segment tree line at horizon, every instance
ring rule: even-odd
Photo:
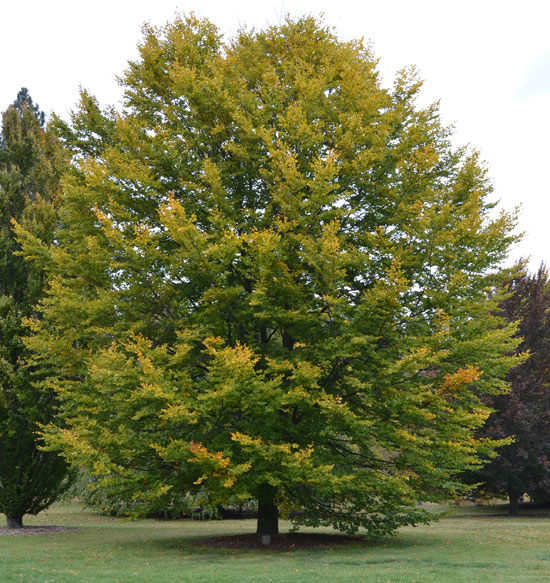
[[[531,276],[523,266],[501,267],[514,241],[515,216],[505,213],[492,219],[491,184],[476,152],[451,147],[449,129],[441,125],[436,104],[421,109],[415,101],[421,86],[413,70],[402,71],[391,90],[381,87],[373,54],[358,41],[342,42],[321,22],[309,16],[261,31],[241,31],[227,44],[210,21],[181,17],[161,28],[145,27],[138,60],[129,63],[121,81],[125,89],[122,109],[103,109],[86,90],[68,122],[55,117],[48,123],[24,88],[3,115],[0,145],[0,508],[11,526],[22,526],[23,515],[45,509],[70,483],[70,467],[91,476],[98,491],[143,513],[169,508],[188,495],[209,506],[258,502],[258,534],[267,543],[278,531],[278,516],[290,517],[296,525],[330,525],[349,534],[363,527],[371,537],[393,533],[398,527],[430,520],[416,500],[439,501],[466,494],[469,484],[480,482],[486,493],[509,495],[513,512],[523,491],[545,501],[550,491],[547,387],[550,289],[545,268]]]

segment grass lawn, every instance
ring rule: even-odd
[[[80,527],[79,531],[33,536],[0,536],[0,583],[90,583],[255,582],[316,582],[421,583],[524,582],[543,583],[550,580],[550,512],[530,511],[522,517],[511,518],[503,514],[506,510],[496,507],[456,509],[433,525],[402,529],[396,538],[377,543],[360,542],[337,547],[328,547],[311,550],[279,551],[230,550],[195,547],[189,544],[189,538],[250,532],[255,528],[255,521],[216,521],[210,522],[145,520],[133,522],[99,516],[76,506],[57,506],[37,517],[26,517],[26,525],[51,524]]]

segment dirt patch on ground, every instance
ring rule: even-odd
[[[0,536],[23,536],[38,535],[51,534],[72,531],[77,531],[78,529],[74,527],[56,526],[24,526],[23,528],[17,529],[12,529],[4,527],[0,527]]]
[[[279,551],[284,551],[310,549],[339,546],[364,543],[366,540],[360,537],[314,533],[288,533],[273,537],[271,545],[267,546],[262,546],[258,537],[254,534],[198,538],[188,541],[195,546],[202,547],[228,549],[259,549]]]

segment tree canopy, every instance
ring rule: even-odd
[[[44,290],[44,271],[40,268],[29,264],[17,253],[21,250],[15,238],[11,221],[16,220],[38,241],[51,243],[57,222],[55,202],[59,189],[60,174],[67,162],[63,150],[54,134],[46,129],[44,115],[24,87],[19,93],[14,103],[3,113],[0,140],[0,512],[5,513],[9,526],[20,527],[25,513],[36,514],[51,504],[60,493],[66,473],[66,463],[58,454],[41,450],[42,441],[38,438],[39,423],[47,423],[52,420],[55,410],[55,399],[52,392],[43,389],[40,382],[43,373],[26,365],[27,352],[21,338],[28,332],[22,320],[32,314],[32,308]]]
[[[125,91],[122,110],[103,110],[87,91],[69,123],[58,122],[58,132],[73,155],[73,172],[65,182],[60,227],[49,248],[19,229],[28,256],[47,268],[52,280],[29,340],[38,361],[58,371],[51,381],[63,404],[63,425],[48,429],[49,446],[60,448],[71,462],[85,467],[119,495],[152,504],[191,490],[211,503],[256,498],[260,504],[259,534],[276,534],[279,511],[301,525],[329,524],[350,533],[363,526],[373,537],[428,518],[415,501],[437,500],[461,489],[456,475],[493,446],[473,434],[489,414],[481,396],[505,390],[504,376],[514,361],[513,328],[495,313],[499,297],[492,293],[504,276],[497,269],[512,241],[513,215],[490,216],[490,183],[476,153],[450,147],[450,131],[441,125],[436,104],[422,109],[414,102],[421,85],[412,69],[401,73],[390,91],[381,86],[372,52],[357,41],[343,42],[318,20],[308,17],[259,31],[242,30],[226,44],[212,23],[192,17],[180,18],[162,28],[145,27],[139,55],[120,79]]]
[[[518,336],[521,340],[517,350],[527,356],[523,362],[511,370],[508,377],[511,387],[511,393],[489,397],[488,403],[494,410],[482,430],[483,435],[492,439],[507,439],[513,441],[498,450],[498,456],[472,475],[473,481],[482,482],[481,487],[488,493],[508,496],[510,501],[510,512],[516,515],[519,511],[518,499],[527,492],[536,499],[547,502],[550,495],[550,390],[548,385],[550,377],[550,285],[546,268],[543,264],[535,274],[526,273],[524,266],[519,265],[516,273],[507,285],[509,296],[500,304],[508,321],[519,321]]]

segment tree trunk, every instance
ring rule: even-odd
[[[279,534],[278,525],[278,508],[274,501],[276,492],[274,488],[268,485],[263,485],[260,489],[258,500],[258,517],[256,534],[260,537],[262,545],[271,545],[272,537]]]
[[[14,529],[24,528],[23,527],[23,516],[21,515],[19,516],[6,516],[6,524],[7,528]]]
[[[518,516],[519,514],[519,502],[520,494],[516,492],[510,492],[508,493],[509,497],[509,514],[513,516]]]

